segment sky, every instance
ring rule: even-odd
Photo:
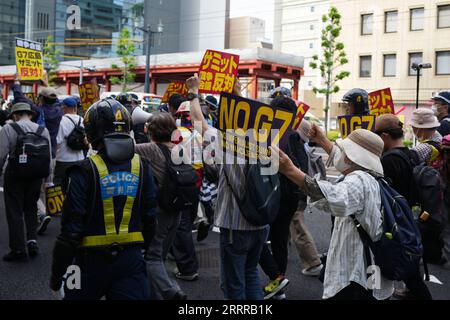
[[[230,17],[250,16],[262,19],[266,21],[266,37],[271,40],[273,40],[274,11],[274,0],[231,0],[231,10]]]

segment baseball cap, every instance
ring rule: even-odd
[[[69,107],[69,108],[73,108],[77,107],[77,101],[73,98],[70,97],[63,100],[63,105]]]
[[[57,94],[55,89],[51,88],[43,88],[39,93],[39,95],[44,97],[53,99],[57,99]]]
[[[439,100],[444,102],[449,105],[450,105],[450,91],[444,91],[442,92],[441,92],[437,95],[433,97],[432,96],[432,100]]]

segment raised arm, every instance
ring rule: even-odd
[[[190,116],[195,129],[203,136],[208,129],[208,125],[201,110],[200,101],[198,97],[191,101]],[[199,93],[200,80],[197,73],[193,77],[189,78],[186,82],[189,92],[198,95]]]

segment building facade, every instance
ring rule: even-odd
[[[26,0],[0,0],[0,65],[10,65],[15,64],[15,37],[24,37],[25,25]]]
[[[315,87],[321,86],[322,80],[319,70],[314,70],[308,66],[312,60],[313,55],[321,55],[321,32],[323,25],[322,20],[322,16],[328,12],[330,7],[330,1],[318,0],[313,1],[309,0],[275,0],[274,39],[274,49],[282,52],[304,56],[304,75],[301,80],[299,86],[300,99],[312,107],[311,112],[318,117],[324,117],[323,107],[324,105],[324,99],[316,97],[312,90]],[[283,84],[289,87],[288,83]]]
[[[262,47],[271,49],[273,45],[265,37],[266,28],[266,24],[264,20],[258,18],[252,17],[238,17],[230,19],[229,40],[230,38],[229,48],[247,48]]]
[[[376,1],[334,0],[331,5],[336,6],[342,15],[342,24],[343,28],[340,40],[344,43],[350,63],[344,66],[345,70],[350,71],[351,76],[341,82],[341,91],[333,97],[334,102],[339,102],[345,91],[355,87],[360,87],[369,91],[390,87],[397,110],[402,107],[406,107],[403,113],[408,123],[415,106],[416,94],[416,71],[411,69],[412,63],[431,63],[432,69],[423,69],[420,81],[419,101],[421,106],[429,106],[432,95],[442,90],[450,90],[450,1],[414,0],[393,1],[383,0]],[[332,114],[338,113],[339,109],[334,107]]]

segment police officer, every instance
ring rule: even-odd
[[[370,114],[370,111],[368,101],[368,92],[362,89],[358,88],[354,88],[345,94],[342,99],[345,104],[346,102],[346,115],[356,115],[361,116]]]
[[[104,296],[108,299],[149,299],[149,285],[146,272],[146,267],[141,250],[145,243],[149,243],[153,234],[154,214],[156,203],[155,195],[156,191],[150,166],[134,153],[134,141],[129,134],[132,124],[130,115],[124,106],[115,100],[109,98],[100,101],[91,106],[86,113],[84,120],[87,137],[92,146],[98,153],[68,169],[69,184],[62,214],[61,233],[57,239],[54,250],[50,286],[52,290],[59,290],[68,266],[75,265],[81,269],[81,289],[69,288],[66,282],[64,287],[65,299],[99,299]]]

